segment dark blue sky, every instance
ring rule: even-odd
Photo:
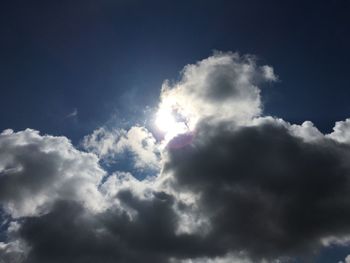
[[[14,1],[2,2],[0,30],[2,38],[0,52],[0,85],[1,89],[0,104],[0,129],[11,128],[17,130],[29,127],[51,134],[69,136],[75,143],[83,136],[112,118],[117,121],[128,120],[147,105],[154,106],[157,101],[161,84],[167,78],[176,79],[183,66],[209,56],[213,50],[232,51],[257,55],[263,63],[273,66],[280,79],[279,83],[264,89],[265,112],[298,123],[308,119],[312,121],[322,130],[330,130],[334,122],[349,117],[350,106],[348,102],[349,97],[348,66],[350,58],[349,0],[313,1],[94,1]],[[64,118],[75,109],[79,110],[77,118]]]

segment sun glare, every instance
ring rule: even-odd
[[[178,119],[176,117],[172,110],[167,107],[165,108],[160,108],[156,114],[155,123],[156,127],[164,134],[164,141],[167,142],[169,141],[178,135],[181,134],[188,132],[188,128],[185,122]]]
[[[162,109],[161,109],[157,112],[155,124],[162,132],[169,132],[175,128],[177,123],[174,116],[173,115],[170,111]]]

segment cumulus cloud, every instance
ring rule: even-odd
[[[345,121],[337,121],[333,129],[333,132],[327,135],[329,137],[339,142],[344,143],[350,143],[350,119],[346,119]]]
[[[0,134],[0,202],[5,210],[14,217],[19,217],[39,214],[47,209],[54,201],[62,198],[73,200],[79,200],[87,206],[93,209],[99,209],[101,204],[101,197],[97,189],[99,183],[105,173],[99,166],[97,157],[92,154],[81,152],[75,149],[67,138],[63,137],[57,137],[45,135],[41,136],[38,131],[29,129],[16,133],[10,130],[6,130]]]
[[[308,260],[322,247],[337,244],[347,245],[350,234],[350,180],[348,120],[336,123],[333,133],[324,135],[309,120],[300,124],[292,124],[282,119],[263,115],[259,85],[278,80],[271,66],[259,66],[253,56],[216,52],[213,56],[185,67],[179,81],[175,83],[165,82],[162,88],[159,109],[164,117],[172,116],[171,128],[181,127],[181,132],[174,133],[167,143],[168,147],[159,147],[165,143],[156,139],[145,127],[133,126],[129,130],[100,128],[83,139],[83,146],[88,153],[75,149],[67,138],[42,135],[33,130],[15,132],[6,129],[0,136],[0,202],[7,216],[3,224],[6,236],[0,243],[0,255],[5,263],[115,262],[136,263],[144,262],[165,263],[288,262],[295,257]],[[128,171],[109,174],[98,166],[101,161],[112,162],[126,152],[132,153],[134,166],[138,169],[154,169],[160,172],[155,177],[138,180]],[[182,142],[173,147],[175,141]]]
[[[202,122],[198,127],[198,133],[193,142],[180,150],[170,148],[164,168],[164,173],[170,173],[173,184],[178,191],[187,190],[200,195],[199,204],[203,213],[209,220],[211,228],[207,238],[216,241],[213,248],[218,245],[217,249],[245,251],[253,258],[266,258],[270,259],[307,253],[316,249],[322,245],[321,239],[331,235],[346,234],[350,232],[350,216],[348,212],[350,203],[349,186],[349,178],[350,167],[347,161],[350,151],[349,145],[342,145],[325,137],[317,141],[306,141],[292,134],[289,129],[279,123],[268,122],[258,125],[233,127],[229,124],[221,123],[214,126]]]
[[[191,257],[205,250],[204,245],[198,237],[184,234],[176,235],[174,231],[176,224],[176,215],[172,207],[175,201],[173,197],[163,192],[154,192],[151,198],[142,199],[126,190],[119,193],[117,197],[122,204],[135,212],[131,219],[129,214],[119,209],[111,208],[105,212],[93,215],[76,202],[61,201],[56,203],[51,212],[40,217],[27,218],[20,229],[21,237],[32,246],[25,262],[45,263],[58,262],[140,262],[153,262],[158,263],[168,262],[169,257],[173,255],[180,258]],[[211,246],[206,242],[206,247]]]
[[[266,65],[261,67],[256,64],[256,59],[252,56],[241,56],[237,53],[228,53],[216,52],[214,55],[193,65],[187,65],[182,72],[180,81],[172,84],[167,80],[162,87],[160,109],[168,109],[168,111],[175,111],[183,117],[192,129],[198,121],[204,118],[227,119],[232,121],[245,122],[256,116],[260,115],[262,111],[262,106],[260,96],[260,90],[257,85],[277,80],[272,67]]]
[[[97,129],[91,134],[84,137],[82,144],[85,149],[98,155],[102,159],[108,162],[112,162],[118,158],[118,155],[122,154],[128,151],[133,154],[134,162],[134,166],[138,169],[159,169],[159,146],[151,133],[146,128],[138,126],[133,126],[127,131],[123,129],[117,129],[109,130],[103,127]]]

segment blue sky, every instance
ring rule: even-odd
[[[280,78],[280,82],[270,89],[265,89],[265,108],[267,112],[295,122],[300,122],[306,119],[312,120],[320,128],[329,131],[335,120],[345,119],[348,113],[347,63],[349,59],[348,2],[344,1],[285,1],[281,3],[274,1],[176,1],[171,2],[157,1],[144,2],[140,1],[75,1],[26,3],[22,1],[10,1],[3,4],[2,13],[1,70],[2,74],[1,83],[2,90],[0,116],[1,128],[21,129],[31,127],[52,134],[65,135],[76,141],[115,115],[132,117],[134,110],[139,111],[147,105],[152,106],[156,105],[160,87],[164,79],[176,79],[183,66],[207,57],[215,50],[228,51],[237,51],[243,54],[254,54],[263,62],[273,66]],[[74,109],[78,109],[78,118],[74,121],[65,118]]]
[[[350,234],[350,224],[344,223],[350,216],[346,190],[339,186],[350,184],[346,159],[350,137],[350,116],[348,71],[350,58],[350,3],[345,0],[311,1],[224,1],[151,1],[127,0],[27,1],[4,1],[0,10],[0,131],[6,130],[0,137],[0,191],[1,216],[0,255],[6,263],[57,262],[88,262],[81,255],[95,246],[94,260],[136,262],[141,258],[156,262],[186,262],[230,262],[238,257],[237,262],[264,262],[258,260],[296,259],[300,262],[339,262],[350,254],[349,241],[338,241]],[[184,212],[195,224],[188,226],[178,217],[178,224],[197,230],[204,228],[206,219],[214,230],[208,236],[222,246],[208,248],[192,231],[189,237],[194,250],[186,249],[185,241],[169,234],[155,238],[154,245],[140,250],[135,243],[145,241],[149,243],[151,223],[157,222],[169,233],[177,227],[165,221]],[[257,227],[258,240],[272,246],[258,248],[248,235],[236,234],[245,226],[237,227],[221,221],[218,214],[210,214],[214,205],[223,203],[222,214],[240,223],[256,213],[252,212],[239,218],[229,212],[240,206],[242,212],[253,208],[264,213],[262,218],[281,231],[279,236],[271,236]],[[63,246],[39,246],[54,240],[65,240],[69,235],[54,233],[57,226],[54,215],[79,234],[73,245],[78,247],[76,254]],[[121,225],[133,233],[141,229],[145,235],[128,237],[121,229],[122,246],[110,235],[101,242],[83,234],[85,228],[92,233],[95,226],[115,234]],[[245,160],[234,162],[234,155],[254,156],[262,146],[267,153],[250,160],[259,168],[261,157],[271,156],[260,169],[267,178],[263,184],[256,175],[259,171],[241,170]],[[271,212],[265,203],[248,203],[256,197],[250,182],[262,189],[261,200],[279,195],[284,208]],[[220,192],[216,201],[204,199],[221,187],[220,168],[227,188],[237,185],[250,194],[237,197]],[[183,189],[203,195],[197,210],[174,193],[183,193]],[[84,227],[76,227],[60,212],[76,206],[83,212],[71,213]],[[292,186],[285,185],[272,176],[277,170],[268,170],[267,166],[280,167]],[[147,223],[126,220],[126,215],[133,217],[133,212],[148,219]],[[165,128],[157,127],[155,122],[159,115],[164,116]],[[250,153],[246,148],[254,147],[244,140],[256,140],[257,150]],[[320,217],[308,215],[301,199]],[[283,221],[294,210],[305,214]],[[207,172],[216,170],[219,178],[213,182]],[[289,198],[284,199],[276,185],[288,192]],[[247,174],[246,179],[236,179],[234,174]],[[55,234],[44,236],[37,235],[37,230]],[[269,142],[282,148],[264,148]],[[247,200],[247,206],[241,207],[240,198]],[[272,216],[281,215],[280,222],[273,221]],[[116,243],[116,255],[108,245]],[[233,234],[221,239],[217,237],[227,232]],[[295,151],[299,159],[289,154],[286,150]],[[24,244],[33,245],[34,250],[26,250]],[[160,212],[160,222],[152,216]],[[240,77],[247,77],[247,82],[240,83]],[[60,259],[54,251],[61,251],[63,255]],[[325,237],[332,245],[323,245]],[[115,226],[109,221],[117,216]],[[228,231],[214,227],[217,223]],[[243,72],[246,65],[252,72]],[[92,195],[87,202],[87,191]],[[222,153],[224,158],[215,160]],[[183,177],[187,173],[194,178]],[[19,245],[18,236],[24,243]]]

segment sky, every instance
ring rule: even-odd
[[[350,58],[350,3],[346,0],[304,1],[241,0],[235,1],[154,1],[128,0],[24,1],[3,1],[0,14],[0,263],[87,263],[91,262],[220,263],[310,262],[321,263],[346,263],[350,262],[350,152],[350,116],[348,71]]]

